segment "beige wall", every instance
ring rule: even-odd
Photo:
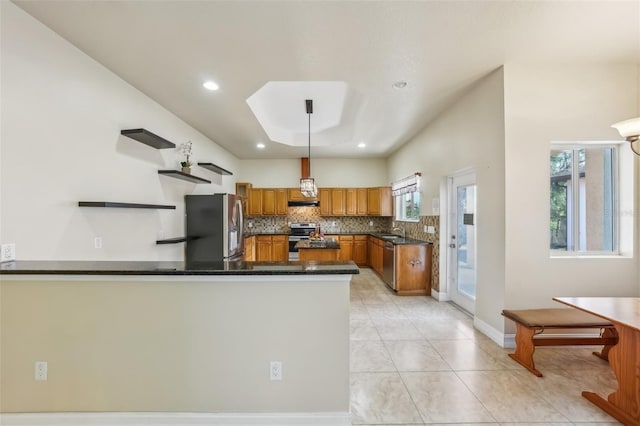
[[[422,197],[421,215],[431,215],[431,199],[440,197],[441,186],[448,176],[465,169],[474,170],[477,176],[478,194],[477,217],[478,256],[476,317],[502,331],[502,321],[499,314],[503,304],[504,288],[504,143],[503,70],[498,69],[480,81],[458,101],[431,123],[411,141],[391,156],[388,163],[390,180],[401,178],[415,172],[422,172]],[[446,257],[441,255],[440,276],[440,292],[446,293]],[[440,205],[444,213],[446,206],[445,200],[441,200]],[[440,231],[446,233],[444,220]],[[446,248],[441,244],[441,253],[446,253]]]
[[[387,167],[386,160],[377,158],[367,159],[329,159],[325,158],[317,159],[312,156],[311,165],[311,175],[316,181],[317,187],[359,187],[390,186],[390,181],[387,175]],[[301,174],[301,159],[283,159],[281,160],[241,160],[238,181],[249,182],[258,187],[298,187]]]
[[[120,135],[120,129],[144,127],[179,145],[191,139],[195,160],[215,163],[234,172],[238,173],[238,160],[233,156],[54,33],[10,2],[2,1],[1,33],[2,41],[1,83],[0,186],[0,242],[15,242],[19,259],[182,260],[183,244],[156,246],[155,240],[181,236],[184,232],[184,195],[192,193],[234,192],[235,176],[222,177],[199,167],[194,168],[193,173],[210,180],[213,184],[197,185],[158,175],[158,169],[176,169],[181,156],[177,149],[157,150]],[[79,208],[77,202],[82,201],[113,201],[177,205],[177,210],[144,210]],[[103,249],[94,249],[94,239],[97,235],[103,239]]]
[[[280,276],[188,278],[175,277],[164,282],[156,278],[134,280],[128,277],[113,279],[96,277],[96,282],[83,278],[58,281],[13,281],[4,275],[0,284],[1,300],[1,352],[0,411],[5,412],[90,411],[105,412],[216,412],[220,413],[275,412],[349,412],[349,276],[308,277],[305,282]],[[269,361],[283,361],[283,381],[269,381]],[[34,382],[35,361],[48,361],[48,381]]]
[[[618,141],[620,137],[610,124],[638,115],[638,68],[634,65],[617,65],[595,64],[576,66],[529,66],[509,64],[505,66],[506,180],[505,244],[506,276],[505,307],[514,308],[558,306],[551,299],[555,296],[638,296],[638,263],[632,247],[637,235],[638,219],[633,210],[636,200],[627,198],[622,206],[625,244],[630,246],[623,257],[583,258],[551,258],[549,251],[548,213],[549,185],[549,144],[553,141]],[[627,167],[623,170],[624,184],[632,182],[632,171]],[[623,155],[629,156],[629,147],[622,145]],[[637,189],[627,188],[627,192],[637,195]],[[630,221],[635,217],[635,229]]]

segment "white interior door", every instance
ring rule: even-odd
[[[474,174],[467,174],[451,178],[449,188],[449,206],[448,235],[449,239],[448,252],[448,277],[450,297],[452,301],[471,313],[475,313],[476,283],[476,251],[477,247],[476,234],[477,223],[476,210],[476,196],[477,190]]]

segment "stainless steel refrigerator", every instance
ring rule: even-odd
[[[241,260],[244,254],[243,215],[242,203],[239,197],[232,194],[217,193],[212,195],[185,195],[186,211],[186,262],[208,262]]]

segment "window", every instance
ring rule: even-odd
[[[395,219],[398,221],[418,221],[420,212],[420,201],[419,184],[421,173],[416,173],[398,181],[392,183],[392,194],[394,197],[394,203]]]
[[[395,219],[398,221],[419,221],[420,205],[420,193],[416,191],[407,193],[394,197],[395,201]]]
[[[617,160],[618,154],[616,145],[552,145],[550,160],[550,249],[558,253],[563,252],[577,254],[618,253],[617,223],[618,201]]]

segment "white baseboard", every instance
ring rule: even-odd
[[[431,291],[431,297],[438,301],[448,301],[451,299],[450,298],[448,294],[449,293],[439,292],[432,288]]]
[[[515,348],[515,340],[514,335],[507,335],[491,326],[487,323],[481,320],[474,316],[474,327],[480,331],[496,343],[501,347],[506,348]]]
[[[300,426],[351,426],[351,414],[342,412],[332,413],[258,413],[252,414],[234,413],[116,413],[28,413],[0,414],[0,425],[5,426],[124,426],[163,426],[167,425],[176,426],[204,425],[219,426],[227,425],[238,426],[273,425]]]

